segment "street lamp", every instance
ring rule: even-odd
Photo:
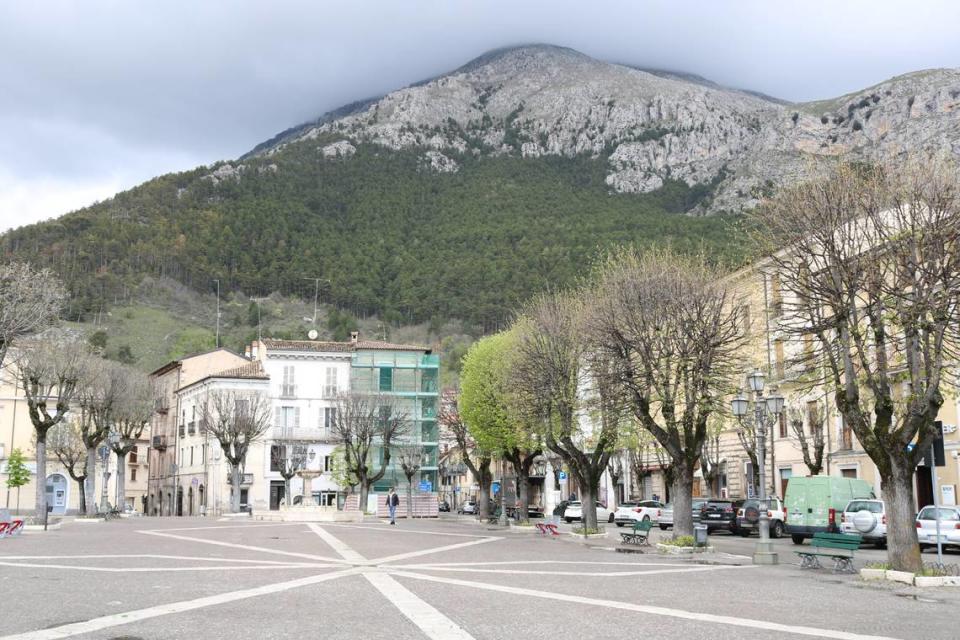
[[[761,371],[755,371],[746,377],[747,384],[754,396],[753,401],[758,470],[759,474],[759,538],[753,558],[754,564],[778,564],[778,556],[773,550],[769,535],[769,519],[768,514],[769,506],[766,489],[765,470],[766,437],[768,428],[772,427],[783,411],[785,402],[783,396],[775,392],[765,398],[763,393],[765,377]],[[749,414],[750,399],[741,390],[731,402],[732,411],[741,426]]]
[[[108,499],[108,491],[107,484],[110,476],[109,465],[109,457],[111,446],[117,444],[121,437],[115,432],[111,432],[107,439],[107,443],[101,445],[98,451],[102,463],[103,471],[100,511],[106,514],[110,509]]]

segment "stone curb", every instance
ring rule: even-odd
[[[923,588],[928,587],[960,586],[960,576],[919,576],[909,572],[889,570],[864,568],[860,570],[860,578],[867,581],[883,580],[900,583]]]
[[[702,553],[711,553],[714,551],[714,547],[710,546],[702,547],[680,547],[673,545],[669,545],[661,543],[657,543],[656,546],[658,553],[666,555],[692,555]]]

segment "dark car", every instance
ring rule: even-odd
[[[738,510],[743,502],[742,500],[719,499],[710,499],[701,507],[700,520],[700,524],[707,526],[708,532],[719,530],[725,530],[735,534],[739,532],[736,518]]]
[[[443,500],[439,502],[438,507],[438,511],[441,512],[450,512],[450,507],[449,503],[445,500]]]

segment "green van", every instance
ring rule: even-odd
[[[787,486],[785,498],[786,522],[786,531],[791,537],[794,544],[802,544],[804,539],[812,537],[816,532],[839,532],[839,518],[848,502],[853,499],[868,498],[875,498],[872,486],[863,480],[831,476],[791,477]]]

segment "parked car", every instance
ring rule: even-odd
[[[563,515],[564,520],[568,523],[582,520],[582,501],[572,501],[567,506]],[[598,501],[596,502],[597,520],[598,523],[611,522],[614,514],[610,512]]]
[[[939,508],[940,528],[940,541],[942,545],[960,548],[960,507],[952,506],[943,506]],[[936,546],[937,542],[936,525],[936,517],[935,506],[926,506],[918,513],[916,523],[918,540],[921,550]]]
[[[732,533],[738,533],[739,531],[737,524],[737,513],[743,502],[742,500],[720,499],[708,499],[701,508],[700,519],[700,525],[706,525],[708,533],[717,530],[726,530]]]
[[[673,527],[673,503],[668,503],[662,508],[658,523],[662,531]],[[701,508],[708,500],[704,498],[692,498],[692,514],[694,523],[700,522]]]
[[[864,542],[875,544],[878,548],[885,548],[887,541],[887,520],[883,500],[875,500],[857,499],[849,502],[841,514],[840,528],[841,532],[860,535]]]
[[[852,499],[876,499],[872,486],[863,480],[833,476],[792,477],[787,486],[785,500],[787,511],[786,530],[795,544],[803,544],[804,539],[812,537],[817,532],[839,532],[839,516]]]
[[[744,501],[737,513],[737,527],[740,534],[745,537],[749,536],[753,530],[759,531],[760,509],[760,499],[749,499]],[[769,497],[768,502],[767,516],[769,520],[769,530],[771,538],[781,538],[785,531],[785,508],[782,500],[777,497]]]
[[[478,507],[478,503],[474,500],[467,500],[458,507],[457,513],[461,514],[476,515]]]
[[[445,500],[441,500],[438,504],[438,511],[441,512],[450,512],[450,507],[449,503]]]
[[[614,513],[614,521],[618,527],[641,521],[648,521],[654,523],[658,523],[664,506],[661,502],[652,500],[646,500],[638,502],[625,502],[620,504]]]

